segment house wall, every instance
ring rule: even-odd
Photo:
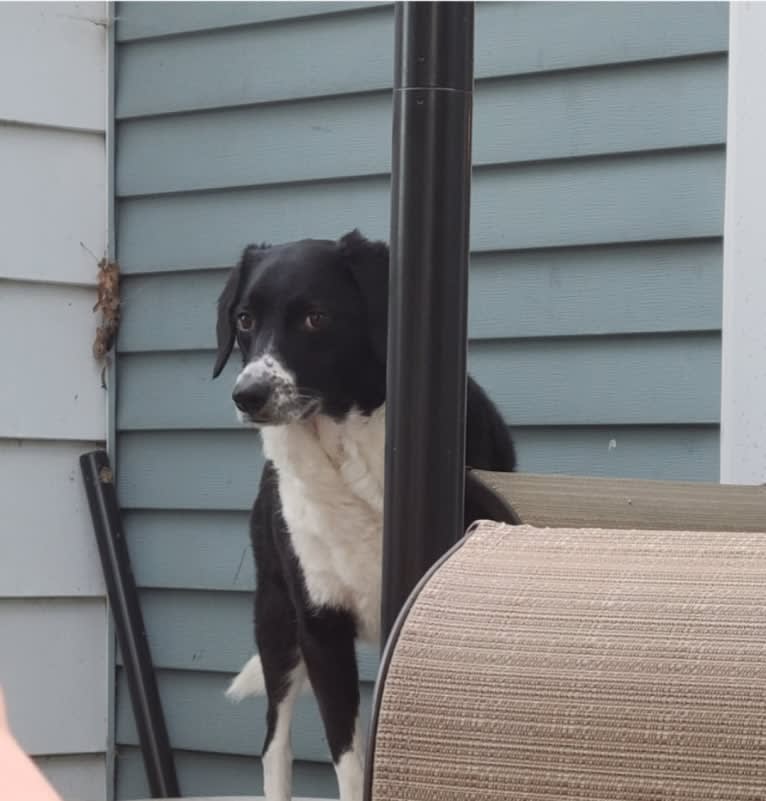
[[[338,236],[357,225],[369,237],[387,237],[393,25],[390,3],[136,3],[118,5],[116,98],[118,254],[124,276],[117,407],[119,493],[182,789],[187,794],[256,793],[261,789],[258,761],[263,734],[263,704],[256,700],[234,708],[221,697],[226,684],[252,651],[251,611],[252,565],[245,531],[261,465],[257,437],[237,426],[229,398],[235,366],[212,383],[215,304],[227,271],[247,242]],[[511,421],[523,471],[717,480],[719,459],[721,286],[727,69],[728,5],[713,3],[520,3],[478,4],[477,17],[469,363]],[[335,786],[315,706],[309,698],[300,701],[294,736],[297,795],[333,795]],[[134,724],[117,664],[118,798],[146,795]],[[368,650],[362,653],[363,702],[368,707],[377,660]]]
[[[0,3],[0,278],[0,362],[3,366],[0,406],[0,679],[6,697],[11,724],[20,741],[65,799],[96,800],[107,796],[106,759],[108,704],[107,622],[103,583],[76,457],[105,439],[105,393],[90,351],[95,329],[94,315],[96,259],[105,249],[106,195],[105,177],[106,62],[105,3]]]
[[[737,2],[731,7],[728,125],[724,266],[721,451],[721,480],[726,483],[766,484],[766,294],[766,240],[764,236],[765,207],[762,196],[766,185],[766,156],[763,145],[766,135],[766,106],[764,102],[763,77],[766,72],[766,58],[762,44],[766,28],[766,5],[750,2]]]

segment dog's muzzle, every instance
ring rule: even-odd
[[[293,374],[283,366],[275,356],[264,355],[247,364],[237,378],[232,395],[233,400],[238,410],[241,422],[259,425],[277,425],[301,419],[310,411],[317,408],[315,401],[302,395],[298,391]]]
[[[238,381],[232,394],[232,398],[238,410],[256,422],[269,404],[273,390],[271,383],[265,380],[251,379],[250,380]]]

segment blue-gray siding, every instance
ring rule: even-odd
[[[119,492],[184,794],[252,793],[261,790],[257,755],[263,733],[262,702],[233,707],[222,700],[222,689],[252,650],[250,594],[255,579],[245,531],[261,463],[257,437],[237,427],[229,399],[233,364],[221,380],[211,383],[215,302],[228,268],[247,242],[338,235],[356,226],[371,236],[387,236],[393,17],[390,3],[142,3],[119,3],[117,37],[117,245],[124,277],[117,408]],[[722,236],[726,106],[728,11],[725,3],[491,3],[478,6],[470,313],[470,368],[495,397],[514,429],[522,469],[529,471],[716,480],[718,472]],[[335,786],[313,701],[304,698],[295,726],[296,793],[331,795]],[[147,792],[118,656],[117,683],[118,798],[134,798]],[[368,705],[377,660],[373,650],[360,649],[364,696]]]

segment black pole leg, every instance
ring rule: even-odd
[[[106,452],[99,450],[80,455],[80,463],[111,609],[115,622],[117,637],[121,651],[149,787],[152,798],[176,798],[180,796],[174,761],[147,640],[136,588],[122,526],[112,472]]]
[[[467,328],[467,298],[470,203],[474,4],[461,2],[397,2],[395,14],[396,35],[391,220],[391,262],[386,423],[387,429],[383,564],[382,636],[384,643],[403,604],[425,571],[463,534]]]

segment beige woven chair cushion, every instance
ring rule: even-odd
[[[513,528],[483,522],[436,571],[421,589],[400,631],[383,685],[372,758],[372,801],[482,801],[486,799],[594,801],[703,801],[707,799],[766,799],[766,534]]]

